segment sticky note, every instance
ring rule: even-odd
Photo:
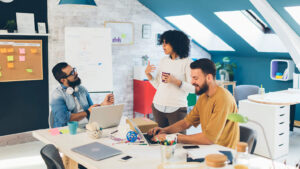
[[[13,53],[14,52],[14,48],[8,48],[7,51],[9,53]]]
[[[27,69],[26,70],[28,73],[32,73],[34,71],[31,69]]]
[[[2,72],[0,72],[0,77],[2,77]]]
[[[69,129],[63,129],[59,130],[61,132],[59,133],[65,134],[69,133]]]
[[[4,54],[8,52],[7,51],[6,48],[1,48],[0,51],[0,53]]]
[[[37,53],[37,49],[36,48],[32,48],[30,49],[32,54],[36,54]]]
[[[9,62],[8,64],[7,62],[7,67],[11,69],[12,68],[14,68],[14,63],[13,62]]]
[[[121,36],[124,40],[126,38],[126,34],[122,34]]]
[[[25,54],[26,52],[25,53],[25,48],[19,48],[19,54]]]
[[[54,136],[61,134],[60,133],[60,132],[58,128],[52,128],[54,129],[50,129],[49,131],[53,137]]]
[[[25,61],[25,56],[19,56],[19,61]]]
[[[7,61],[10,62],[14,61],[14,56],[7,56]]]

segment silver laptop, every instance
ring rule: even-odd
[[[73,148],[72,151],[76,152],[92,159],[97,161],[105,159],[113,156],[118,155],[122,153],[121,151],[111,147],[105,145],[97,142],[95,142],[81,146]]]
[[[114,127],[118,125],[119,125],[122,115],[124,107],[124,104],[119,104],[121,105],[113,105],[96,107],[92,108],[90,117],[89,122],[89,123],[96,122],[98,123],[100,127],[105,128]]]
[[[146,133],[142,133],[141,131],[135,123],[130,119],[128,119],[132,125],[138,135],[140,136],[142,142],[143,140],[145,144],[146,143],[148,146],[153,145],[160,145],[156,142],[152,141],[152,136],[150,136]]]

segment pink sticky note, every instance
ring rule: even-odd
[[[58,128],[53,128],[49,130],[52,136],[55,136],[60,134],[60,132]]]
[[[19,56],[19,61],[25,61],[25,56]]]
[[[19,54],[25,54],[25,48],[19,48]]]

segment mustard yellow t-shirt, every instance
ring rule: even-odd
[[[205,135],[208,138],[216,144],[217,144],[231,148],[235,148],[240,136],[239,135],[239,127],[238,123],[227,120],[227,115],[231,113],[237,113],[237,106],[234,98],[228,90],[218,86],[216,92],[213,96],[209,97],[205,94],[200,95],[198,100],[192,111],[186,116],[184,120],[196,127],[201,124],[202,131]]]

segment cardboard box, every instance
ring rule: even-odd
[[[158,127],[158,124],[155,122],[147,118],[143,118],[144,117],[140,118],[137,118],[131,119],[141,131],[143,133],[149,132],[147,131],[150,129],[156,127]],[[134,130],[134,129],[130,121],[127,118],[126,123],[128,123],[129,124],[132,130]]]

